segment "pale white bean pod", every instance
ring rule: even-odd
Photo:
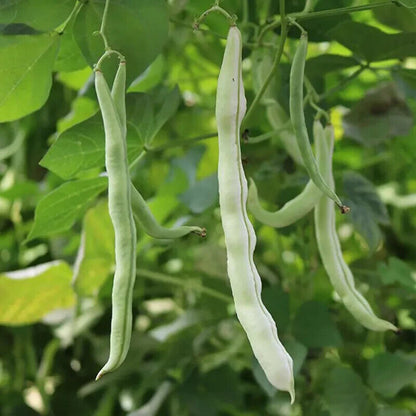
[[[246,110],[246,102],[242,77],[241,59],[242,47],[241,33],[236,26],[232,26],[229,31],[223,60],[218,80],[216,107],[216,116],[218,129],[219,151],[218,174],[221,218],[224,231],[227,254],[227,268],[233,294],[237,316],[249,339],[253,352],[271,384],[279,390],[289,391],[293,403],[295,397],[292,359],[279,340],[275,322],[263,303],[261,297],[261,280],[253,260],[256,238],[253,227],[249,220],[246,209],[247,193],[247,184],[241,160],[240,143],[240,126]]]

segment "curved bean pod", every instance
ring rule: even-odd
[[[127,159],[126,144],[119,117],[109,89],[103,74],[98,68],[95,72],[95,85],[97,96],[103,119],[105,134],[105,148],[106,156],[105,161],[108,178],[108,190],[109,210],[115,233],[115,260],[116,264],[112,294],[112,313],[110,343],[110,354],[107,362],[97,375],[96,379],[120,366],[126,357],[129,348],[132,328],[132,295],[135,278],[136,258],[136,230],[131,209],[130,182]]]
[[[372,310],[370,305],[360,292],[356,289],[353,274],[343,258],[340,243],[336,231],[335,223],[334,204],[329,198],[323,195],[315,208],[314,216],[315,218],[315,232],[321,259],[335,291],[340,297],[345,306],[358,322],[367,328],[375,331],[398,330],[393,324],[377,317]],[[322,159],[320,165],[320,169],[327,182],[333,190],[334,184],[332,172],[332,155],[334,139],[332,126],[327,126],[324,133],[326,141],[326,154]]]
[[[247,190],[247,183],[242,166],[240,148],[240,126],[246,110],[241,64],[242,43],[240,30],[235,26],[231,26],[229,31],[222,64],[218,80],[216,104],[216,117],[218,129],[219,151],[218,173],[221,219],[224,232],[227,255],[227,268],[238,318],[247,335],[255,356],[271,384],[278,389],[288,391],[293,403],[294,395],[293,363],[291,358],[279,340],[275,322],[263,303],[261,297],[261,280],[253,260],[256,238],[253,227],[249,220],[246,210]]]
[[[290,96],[289,98],[290,116],[295,133],[299,149],[306,169],[311,179],[319,189],[336,203],[340,208],[343,213],[350,210],[343,205],[341,201],[334,191],[330,188],[322,176],[320,172],[312,151],[307,131],[303,109],[303,95],[304,73],[308,40],[306,32],[303,32],[299,41],[292,64],[290,74]]]
[[[196,226],[181,226],[173,228],[168,228],[161,226],[153,215],[143,197],[133,184],[131,184],[131,200],[133,213],[134,217],[137,222],[150,237],[161,239],[173,239],[182,237],[188,234],[193,233],[200,235],[202,237],[206,237],[206,229]]]
[[[254,181],[250,178],[250,184],[248,193],[247,206],[250,211],[257,220],[264,224],[277,228],[285,227],[292,224],[304,216],[311,211],[321,198],[322,193],[310,179],[301,193],[291,200],[286,203],[282,208],[274,212],[269,211],[261,207],[258,197],[257,189]],[[323,133],[323,127],[319,121],[314,121],[314,135],[316,146],[318,164],[325,153],[325,141]]]

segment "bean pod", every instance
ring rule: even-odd
[[[311,211],[321,198],[322,193],[310,179],[301,193],[291,200],[286,203],[282,208],[274,212],[269,211],[263,208],[260,203],[256,186],[254,181],[250,178],[250,185],[248,193],[247,207],[256,219],[262,223],[277,228],[285,227],[292,224],[304,216]],[[320,162],[325,153],[325,142],[323,132],[323,127],[319,121],[315,121],[313,129],[317,153],[318,164]]]
[[[256,237],[246,211],[247,183],[242,166],[240,148],[240,126],[246,110],[246,103],[242,78],[242,46],[241,33],[235,25],[229,30],[222,64],[218,80],[216,104],[216,117],[218,130],[219,152],[218,173],[221,219],[224,232],[227,255],[227,268],[238,318],[247,335],[255,356],[271,384],[278,389],[288,391],[294,401],[293,361],[279,340],[275,322],[263,303],[261,297],[262,284],[253,259]]]
[[[110,343],[110,354],[107,362],[97,375],[97,380],[103,375],[119,367],[125,359],[129,348],[132,328],[132,295],[136,271],[136,230],[131,209],[130,178],[128,168],[125,136],[117,110],[103,73],[98,68],[95,72],[95,85],[97,96],[103,119],[105,134],[105,161],[108,178],[108,196],[110,216],[115,230],[115,259],[116,263],[112,294],[112,313]],[[118,82],[123,83],[126,77],[119,74]],[[125,63],[121,63],[118,70],[125,71]],[[117,87],[124,95],[124,84]]]
[[[324,194],[316,205],[314,214],[315,220],[315,230],[318,247],[322,261],[335,291],[340,297],[345,306],[358,322],[367,328],[375,331],[396,330],[398,329],[391,323],[381,319],[376,316],[367,301],[360,292],[356,289],[353,274],[343,258],[340,243],[336,232],[335,221],[334,203]],[[332,126],[327,126],[324,133],[326,144],[326,154],[321,160],[320,169],[331,189],[334,189],[334,181],[332,171],[332,155],[334,139]]]
[[[303,95],[304,77],[305,63],[307,52],[308,39],[306,32],[303,32],[299,41],[292,64],[290,74],[290,93],[289,100],[290,116],[298,145],[305,167],[311,179],[319,189],[336,203],[343,213],[350,210],[343,205],[340,199],[332,189],[328,185],[320,172],[312,151],[307,131],[303,109]]]

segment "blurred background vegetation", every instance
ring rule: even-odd
[[[193,19],[211,6],[211,0],[111,0],[108,34],[113,46],[127,56],[129,86],[127,102],[129,128],[128,150],[133,180],[159,221],[168,226],[187,222],[207,228],[207,238],[190,235],[179,240],[154,240],[138,230],[137,279],[134,291],[134,328],[130,351],[122,367],[95,383],[94,378],[108,356],[114,257],[113,229],[107,211],[103,134],[93,87],[91,66],[103,52],[102,40],[92,35],[99,25],[105,1],[93,0],[83,4],[67,0],[11,0],[0,8],[0,293],[0,415],[4,416],[48,415],[109,416],[193,415],[365,416],[410,416],[416,413],[416,334],[416,148],[414,118],[416,107],[416,1],[376,2],[345,0],[319,0],[311,3],[314,12],[367,5],[370,10],[319,15],[298,20],[308,32],[310,41],[306,73],[336,129],[334,168],[337,190],[352,208],[350,215],[336,217],[345,259],[355,275],[357,286],[380,316],[401,327],[400,334],[368,332],[355,321],[335,296],[317,252],[312,213],[290,227],[276,230],[254,222],[258,240],[254,258],[263,279],[263,300],[277,322],[279,336],[293,358],[296,377],[296,403],[290,407],[288,394],[275,391],[268,383],[235,316],[227,275],[224,242],[218,206],[216,123],[214,117],[215,91],[228,25],[223,16],[212,14],[193,32]],[[242,144],[246,175],[255,178],[264,206],[273,210],[300,192],[307,180],[306,172],[285,153],[277,133],[266,141],[250,140]],[[255,97],[252,53],[260,48],[255,34],[279,17],[277,1],[223,0],[222,7],[237,15],[244,40],[244,81],[249,104]],[[292,27],[274,83],[274,94],[287,112],[289,67],[300,31]],[[273,130],[260,104],[248,125],[252,139]],[[302,12],[305,0],[286,1],[286,13]],[[104,73],[110,78],[118,63],[110,59]],[[309,125],[314,114],[309,105],[306,109]],[[267,42],[265,47],[274,53],[277,44]]]

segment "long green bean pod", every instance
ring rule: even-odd
[[[279,340],[275,322],[263,303],[261,297],[262,282],[253,260],[256,238],[253,227],[249,220],[246,209],[247,191],[247,183],[242,166],[240,146],[240,126],[246,110],[246,102],[242,77],[242,45],[241,34],[237,26],[231,26],[228,35],[223,60],[218,79],[216,103],[216,117],[218,130],[219,150],[218,175],[221,219],[224,232],[227,255],[227,268],[238,318],[247,335],[255,356],[271,384],[278,389],[288,391],[293,402],[295,395],[292,362],[291,358]]]
[[[172,239],[179,238],[191,233],[194,233],[204,237],[206,236],[206,229],[196,226],[182,226],[171,228],[167,228],[160,225],[150,210],[146,202],[140,193],[132,183],[131,185],[131,199],[133,214],[136,221],[150,237],[161,239]]]
[[[126,84],[126,61],[120,61],[113,83],[111,94],[114,104],[116,110],[119,118],[120,124],[124,138],[126,136],[127,131],[126,110],[125,90]]]
[[[271,126],[275,130],[280,130],[277,135],[282,145],[287,152],[297,164],[303,165],[303,161],[297,143],[294,131],[289,118],[285,111],[276,99],[276,95],[278,91],[276,84],[272,81],[268,86],[263,97],[262,102],[265,106],[267,118]],[[253,86],[256,93],[259,91],[271,69],[273,60],[270,49],[262,48],[264,49],[256,49],[251,56],[253,72]],[[272,36],[272,42],[278,42],[277,36]]]
[[[303,95],[304,75],[305,63],[307,51],[308,40],[306,32],[303,32],[299,41],[292,64],[290,74],[290,96],[289,98],[290,116],[301,155],[306,169],[311,179],[319,189],[336,203],[343,213],[350,210],[343,205],[341,201],[334,191],[330,188],[322,176],[320,172],[312,151],[307,131],[303,109]]]
[[[282,208],[274,212],[269,211],[263,208],[260,203],[256,186],[254,181],[250,178],[250,184],[248,193],[247,206],[249,210],[257,220],[264,224],[277,228],[285,227],[292,224],[304,216],[311,211],[321,198],[322,193],[310,179],[301,193],[291,200],[286,203]],[[325,142],[322,125],[319,121],[315,121],[313,130],[316,146],[318,164],[325,153]]]
[[[132,212],[137,224],[142,228],[145,233],[154,238],[163,239],[173,239],[182,237],[190,233],[195,233],[201,236],[205,237],[206,233],[206,229],[196,226],[183,226],[172,228],[168,228],[161,226],[153,215],[142,196],[132,183],[130,191],[131,196]],[[119,118],[120,124],[124,137],[126,136],[127,129],[125,96],[126,68],[125,62],[121,61],[116,74],[111,92],[114,104]]]
[[[335,221],[334,204],[326,195],[323,195],[315,208],[314,216],[315,218],[315,230],[318,247],[322,261],[335,291],[340,297],[345,306],[358,322],[367,328],[375,331],[398,330],[393,324],[377,317],[372,310],[370,305],[360,292],[356,289],[353,274],[343,258],[340,243],[336,231]],[[332,171],[332,155],[334,139],[332,126],[327,126],[324,133],[326,141],[326,153],[320,162],[320,169],[331,189],[334,189],[334,181]]]
[[[109,210],[115,233],[115,259],[116,263],[112,294],[112,313],[110,343],[110,354],[107,362],[97,375],[97,380],[106,373],[110,372],[119,367],[125,359],[129,348],[132,328],[132,295],[135,278],[136,258],[136,231],[131,208],[131,195],[130,178],[128,169],[126,143],[119,116],[104,76],[100,69],[95,70],[95,85],[97,96],[103,119],[105,134],[105,161],[108,178],[108,190]]]

